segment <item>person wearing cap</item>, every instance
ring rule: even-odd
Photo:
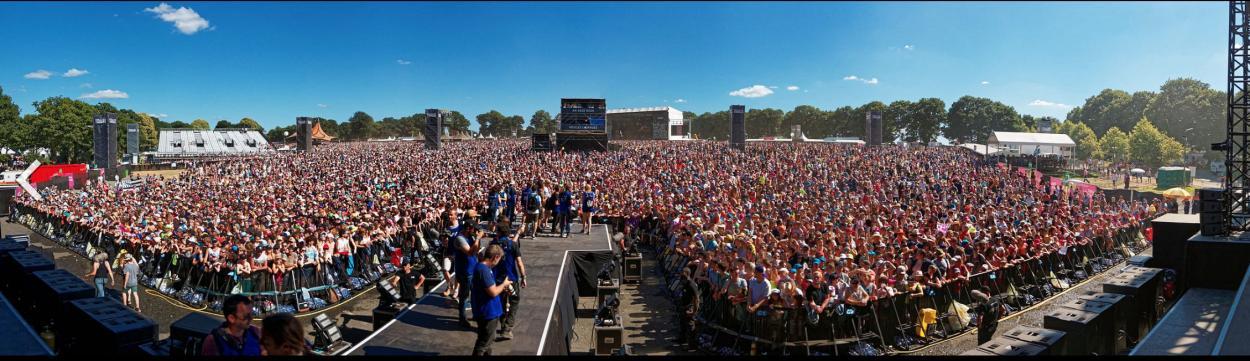
[[[978,344],[983,344],[990,341],[994,337],[999,319],[1002,315],[1002,306],[998,301],[988,295],[988,290],[983,289],[981,290],[972,290],[971,295],[973,300],[976,304],[971,311],[979,315],[977,324]]]
[[[134,307],[137,312],[141,312],[138,289],[139,288],[138,281],[140,270],[137,261],[133,255],[127,253],[124,257],[124,263],[122,267],[122,271],[124,280],[123,284],[124,286],[122,294],[123,304],[129,306],[130,304],[129,299],[133,299]]]

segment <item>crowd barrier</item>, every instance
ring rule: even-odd
[[[192,307],[217,311],[225,297],[232,294],[242,294],[254,297],[255,313],[260,315],[276,312],[298,313],[316,311],[347,299],[362,291],[375,282],[393,275],[399,267],[391,262],[393,250],[400,246],[405,255],[412,252],[395,239],[384,238],[376,241],[368,247],[361,247],[347,257],[333,256],[333,262],[307,264],[282,272],[258,271],[242,275],[226,269],[212,269],[188,255],[174,252],[157,252],[147,245],[121,241],[56,215],[46,214],[24,205],[16,205],[12,218],[37,233],[89,259],[101,252],[107,253],[116,273],[119,269],[118,255],[123,252],[134,255],[140,267],[140,283],[154,291]]]
[[[1052,252],[999,269],[973,275],[964,280],[954,280],[935,288],[930,286],[922,295],[914,296],[904,293],[885,299],[875,299],[866,307],[853,307],[836,300],[819,315],[806,307],[806,299],[801,307],[754,313],[747,312],[745,304],[733,304],[708,292],[710,284],[702,280],[693,286],[701,305],[694,317],[696,342],[705,351],[728,356],[753,354],[830,355],[846,354],[864,356],[911,351],[925,344],[956,336],[976,325],[975,304],[971,295],[972,289],[988,289],[991,295],[1008,306],[1009,313],[1018,311],[1040,302],[1083,280],[1103,272],[1146,247],[1142,232],[1144,225],[1140,224],[1115,231],[1111,237],[1099,236],[1068,247],[1062,252]],[[680,275],[691,259],[667,247],[667,231],[662,229],[640,229],[644,245],[652,247],[659,256],[660,273],[665,277],[672,297],[679,298],[683,288]]]

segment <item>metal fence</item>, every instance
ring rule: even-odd
[[[1116,230],[1111,238],[1101,236],[1067,247],[1066,253],[1052,252],[1003,268],[970,276],[967,280],[954,280],[936,288],[928,287],[920,297],[902,293],[886,299],[877,299],[864,308],[833,302],[818,316],[806,307],[749,313],[744,303],[734,304],[723,298],[714,297],[707,282],[699,282],[693,287],[701,304],[695,317],[695,342],[705,351],[722,355],[775,354],[808,355],[876,355],[911,351],[921,346],[919,335],[922,331],[930,342],[957,336],[975,326],[975,305],[971,295],[972,289],[989,289],[994,297],[1008,306],[1009,312],[1015,312],[1040,302],[1083,280],[1109,269],[1146,246],[1142,236],[1143,225]],[[666,229],[642,230],[642,239],[659,254],[659,267],[673,297],[678,297],[682,291],[680,272],[691,262],[688,257],[668,248]],[[932,322],[920,327],[921,316],[927,313]]]

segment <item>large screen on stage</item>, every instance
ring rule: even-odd
[[[606,99],[561,99],[560,126],[560,131],[579,131],[606,132]]]

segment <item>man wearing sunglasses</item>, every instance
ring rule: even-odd
[[[257,327],[250,325],[253,319],[252,310],[252,302],[247,296],[236,294],[228,297],[223,301],[223,315],[226,321],[222,325],[211,332],[202,345],[201,356],[261,356],[260,331]]]

